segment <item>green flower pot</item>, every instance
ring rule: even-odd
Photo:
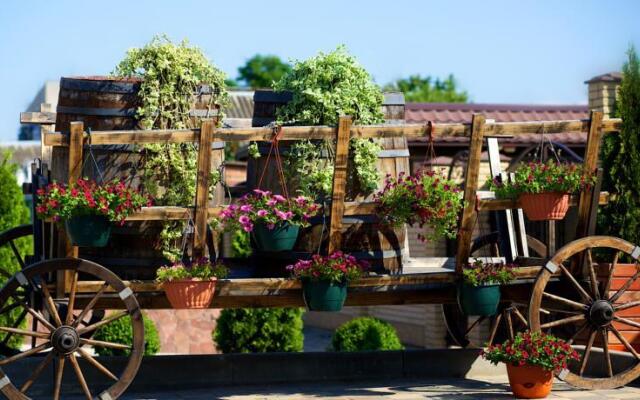
[[[495,315],[501,298],[500,285],[488,285],[474,286],[463,283],[458,287],[458,301],[461,309],[467,316],[490,316]]]
[[[299,227],[288,223],[284,223],[275,226],[273,230],[269,230],[265,224],[255,224],[253,231],[256,245],[259,250],[272,252],[289,251],[293,249],[297,239],[299,231]]]
[[[335,283],[324,281],[317,281],[303,280],[302,282],[304,299],[309,311],[341,311],[347,295],[347,282],[339,283]]]
[[[73,245],[84,247],[106,247],[110,237],[112,224],[106,216],[92,215],[81,215],[72,217],[65,221],[65,227],[69,238]]]

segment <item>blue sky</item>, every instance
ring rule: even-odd
[[[234,78],[239,65],[255,53],[270,53],[286,58],[304,58],[344,43],[380,84],[415,73],[443,76],[453,73],[474,102],[586,104],[586,86],[583,81],[597,74],[619,69],[631,42],[640,47],[640,1],[591,0],[523,1],[336,1],[332,0],[312,1],[160,1],[4,1],[0,8],[0,140],[14,140],[17,134],[19,113],[28,105],[45,80],[58,80],[60,76],[105,74],[111,71],[129,47],[141,46],[157,33],[165,33],[177,41],[184,38],[201,47],[212,61]]]

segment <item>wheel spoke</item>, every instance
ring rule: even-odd
[[[102,286],[90,301],[84,308],[72,324],[71,326],[75,328],[77,327],[79,323],[83,320],[86,315],[93,307],[97,302],[109,285],[105,282]]]
[[[45,300],[45,304],[55,323],[57,327],[63,325],[54,302],[52,297],[46,284],[43,280],[40,285],[41,290],[43,294]]]
[[[28,312],[38,321],[41,323],[51,331],[55,330],[55,327],[48,321],[36,311],[24,302],[24,301],[14,298],[15,301],[20,305]]]
[[[515,314],[522,323],[524,326],[528,328],[528,322],[521,312],[515,306],[511,308]]]
[[[587,248],[587,258],[586,263],[587,261],[589,271],[590,279],[591,290],[593,295],[596,299],[601,299],[598,287],[596,272],[594,266],[591,248]]]
[[[543,292],[543,296],[578,310],[585,311],[589,307],[585,304],[580,303],[572,300],[567,299],[563,297],[552,294],[545,292]]]
[[[82,357],[104,374],[115,381],[119,380],[118,379],[112,372],[105,367],[93,357],[86,351],[82,348],[78,348],[77,351]]]
[[[620,311],[638,306],[640,306],[640,300],[638,300],[632,302],[615,306],[614,304],[614,310],[616,311]]]
[[[65,359],[64,357],[58,357],[58,363],[56,366],[54,383],[54,387],[53,400],[59,400],[62,381],[64,369]]]
[[[596,334],[597,330],[592,330],[589,337],[588,342],[582,357],[579,374],[581,376],[583,375],[588,362],[593,343],[595,339]]]
[[[608,342],[608,333],[606,328],[602,328],[601,332],[603,339],[603,349],[606,366],[609,377],[613,377],[613,372],[612,363],[609,351]]]
[[[0,315],[7,313],[12,310],[19,306],[21,304],[18,302],[13,301],[15,302],[11,304],[4,307],[0,310]]]
[[[67,314],[65,320],[65,324],[69,326],[72,322],[73,312],[74,309],[76,292],[78,280],[78,272],[76,269],[73,274],[67,310]]]
[[[25,393],[33,384],[42,372],[49,364],[53,360],[54,352],[49,352],[45,359],[39,364],[30,376],[25,382],[20,389],[20,393]]]
[[[618,339],[625,347],[628,351],[632,353],[636,359],[640,360],[640,356],[623,335],[612,325],[608,326],[614,334]]]
[[[17,260],[20,265],[21,269],[23,269],[25,268],[25,264],[23,259],[13,241],[14,240],[9,240],[9,243],[12,250]]]
[[[14,329],[21,325],[21,324],[26,316],[27,312],[26,310],[23,310],[16,320],[12,325],[13,330]],[[3,346],[7,344],[14,333],[18,333],[20,332],[13,331],[13,332],[6,330],[8,328],[4,327],[0,327],[0,330],[3,330],[8,333],[2,341],[1,343]]]
[[[624,293],[637,279],[640,275],[640,269],[638,269],[634,275],[628,280],[627,281],[609,300],[611,303],[615,303]]]
[[[492,345],[496,335],[497,331],[497,330],[502,319],[502,315],[501,313],[497,315],[495,320],[491,329],[491,332],[488,343],[490,345]]]
[[[87,400],[92,400],[92,396],[78,362],[74,354],[69,355],[69,360],[75,372],[81,387],[84,393]]]
[[[616,316],[613,319],[619,322],[633,327],[640,328],[640,323],[624,318]]]
[[[604,298],[608,297],[608,293],[610,290],[611,284],[613,279],[613,275],[615,268],[616,268],[620,252],[616,251],[614,255],[613,262],[612,262],[610,270],[609,269],[607,279],[603,293]]]
[[[21,335],[33,337],[47,339],[49,338],[50,334],[42,332],[39,332],[8,327],[1,327],[0,325],[0,331],[5,332],[7,332],[13,334],[19,334]]]
[[[118,343],[109,342],[90,339],[81,338],[80,341],[82,344],[100,347],[113,348],[113,349],[130,350],[131,346]]]
[[[505,323],[508,329],[509,340],[513,340],[514,338],[514,332],[511,314],[508,310],[505,310]]]
[[[593,300],[593,299],[585,290],[569,271],[567,269],[561,262],[558,266],[568,279],[574,286],[582,296],[590,302],[594,301]]]
[[[540,327],[541,329],[545,329],[571,323],[585,320],[585,316],[583,314],[579,314],[573,316],[554,321],[547,323],[541,325]]]
[[[476,326],[486,319],[486,316],[481,316],[475,320],[472,324],[465,332],[465,338],[471,330]]]
[[[26,351],[4,359],[0,360],[0,366],[9,364],[9,363],[28,357],[46,349],[51,346],[48,340],[47,342],[31,349]]]
[[[78,330],[78,335],[82,335],[88,332],[90,332],[100,327],[108,324],[123,317],[128,315],[128,311],[123,311],[112,314],[111,316],[91,325],[85,327]],[[475,324],[471,326],[473,327],[475,325]],[[485,317],[480,317],[483,318]]]
[[[567,343],[570,345],[572,345],[572,344],[579,335],[588,327],[588,323],[586,321],[574,334],[569,340]]]

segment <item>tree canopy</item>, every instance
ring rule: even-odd
[[[469,99],[468,93],[458,88],[457,82],[452,74],[443,80],[429,76],[422,77],[419,73],[405,78],[399,79],[387,85],[382,89],[385,91],[399,91],[403,93],[407,102],[421,102],[434,103],[438,102],[461,103],[466,103]]]
[[[238,68],[239,75],[237,81],[242,83],[252,88],[270,88],[274,81],[278,81],[282,76],[291,71],[291,65],[281,60],[278,56],[272,55],[267,55],[257,54],[247,60],[244,66]]]

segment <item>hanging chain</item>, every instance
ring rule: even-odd
[[[89,149],[88,153],[85,157],[84,163],[85,162],[86,164],[87,158],[90,158],[93,164],[98,175],[100,185],[104,183],[104,176],[102,171],[98,163],[93,151],[92,141],[91,128],[89,127],[87,131],[88,135],[88,141],[87,139]]]

